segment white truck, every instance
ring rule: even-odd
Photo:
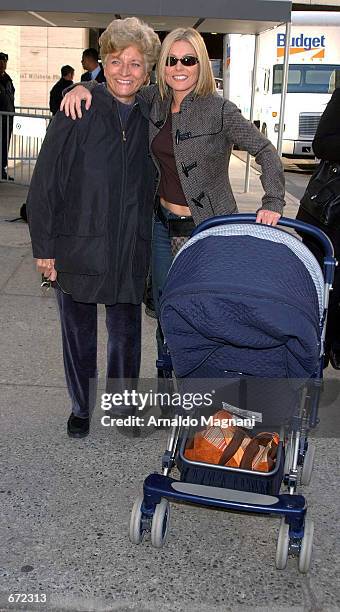
[[[320,17],[321,25],[309,24],[304,21],[317,21],[317,16],[310,13],[293,14],[293,24],[291,30],[288,82],[282,149],[282,154],[287,156],[304,157],[314,157],[311,145],[321,115],[330,99],[340,68],[340,22],[338,13],[335,17]],[[259,128],[277,146],[280,104],[282,84],[285,37],[285,26],[280,27],[259,34],[259,45],[254,112],[254,120]],[[254,56],[254,37],[249,35],[229,35],[227,43],[226,73],[224,95],[235,103],[244,115],[249,118],[250,110],[251,86]],[[339,26],[333,24],[336,18],[339,22]]]

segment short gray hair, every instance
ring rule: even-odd
[[[129,46],[136,46],[145,59],[147,73],[151,71],[158,58],[161,44],[158,36],[152,28],[142,21],[135,17],[129,17],[124,19],[116,19],[109,24],[99,39],[102,60],[104,65],[106,62],[106,58],[108,54],[122,51]]]

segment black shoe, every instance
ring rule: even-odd
[[[333,368],[337,370],[340,370],[340,351],[336,351],[332,348],[330,352],[330,362]]]
[[[89,418],[82,418],[78,417],[72,413],[69,418],[67,424],[67,432],[69,437],[76,438],[81,438],[86,437],[89,433]]]

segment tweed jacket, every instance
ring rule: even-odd
[[[262,169],[261,182],[265,193],[262,199],[262,208],[281,213],[284,205],[285,182],[282,164],[274,146],[261,133],[254,125],[244,118],[235,104],[214,94],[202,97],[189,93],[182,102],[180,112],[172,114],[172,132],[175,161],[181,185],[196,225],[210,216],[237,213],[237,205],[231,187],[228,174],[228,168],[231,152],[234,144],[250,153]],[[151,154],[159,174],[159,164],[152,152],[152,142],[164,124],[171,107],[171,96],[162,100],[157,86],[150,86],[142,89],[140,93],[151,104],[149,130]]]
[[[261,167],[262,173],[260,178],[264,191],[261,208],[281,213],[284,207],[285,181],[282,164],[274,146],[270,142],[252,123],[245,119],[235,104],[228,100],[222,98],[217,94],[210,94],[204,97],[196,96],[191,92],[183,100],[179,112],[172,114],[172,133],[174,153],[178,174],[185,197],[196,225],[211,216],[237,213],[237,205],[232,191],[228,174],[228,167],[233,145],[249,152]],[[160,170],[158,162],[152,152],[152,142],[163,126],[171,109],[172,96],[161,99],[157,85],[151,85],[141,89],[139,93],[150,104],[149,133],[151,155],[158,172],[158,187],[160,179]],[[91,90],[99,84],[92,81],[80,84]]]

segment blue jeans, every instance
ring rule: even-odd
[[[160,298],[167,276],[169,270],[173,260],[171,248],[171,241],[168,230],[155,214],[153,227],[152,250],[152,279],[154,306],[157,317],[159,320],[159,314]],[[164,339],[159,321],[156,336],[157,340],[158,356],[162,356],[162,348]],[[178,219],[182,217],[162,207],[162,212],[167,219]]]

